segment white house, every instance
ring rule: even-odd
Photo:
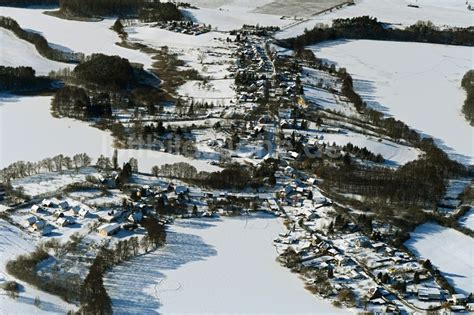
[[[56,221],[57,225],[63,227],[74,223],[73,220],[65,217],[59,217]]]
[[[103,236],[104,237],[112,235],[116,233],[120,230],[121,227],[120,224],[114,223],[108,223],[110,224],[105,224],[99,227],[97,231],[98,231],[99,235]]]
[[[82,207],[79,211],[79,213],[78,213],[81,218],[85,218],[89,215],[89,211],[87,209],[83,208]]]
[[[37,206],[36,204],[32,206],[30,210],[30,212],[36,214],[42,211],[42,209],[38,204]]]

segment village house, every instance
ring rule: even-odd
[[[108,223],[110,224],[105,224],[101,226],[97,229],[99,235],[104,236],[102,237],[110,236],[118,232],[121,228],[120,224],[116,223]]]
[[[32,227],[34,231],[39,231],[43,229],[46,225],[45,221],[41,220],[38,220],[34,223],[33,223]]]
[[[42,208],[38,205],[33,205],[30,210],[30,212],[34,214],[38,214],[38,213],[42,212]]]
[[[30,216],[25,219],[25,224],[26,226],[30,226],[34,224],[37,220],[38,219],[34,216]]]
[[[61,209],[66,210],[70,209],[68,208],[70,207],[68,202],[64,200],[65,201],[61,201],[58,205]]]
[[[64,217],[59,217],[56,221],[57,225],[61,227],[63,227],[67,226],[71,224],[74,224],[74,220],[72,218],[68,218],[63,216]]]
[[[47,199],[43,199],[42,204],[41,202],[42,206],[47,207],[56,207],[57,205],[55,201],[56,200]]]
[[[421,301],[425,301],[440,300],[441,298],[441,293],[439,289],[435,288],[430,288],[422,287],[418,289],[417,295],[419,300]]]
[[[85,209],[86,208],[82,208],[80,209],[78,214],[80,218],[86,218],[89,214],[89,210]]]
[[[141,221],[143,218],[143,216],[141,212],[134,212],[128,216],[128,220],[131,222],[136,223],[142,222]]]
[[[467,296],[463,294],[453,294],[449,300],[448,298],[448,302],[449,302],[455,305],[458,305],[466,303],[468,300]]]

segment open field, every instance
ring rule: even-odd
[[[314,15],[334,7],[348,2],[344,0],[279,0],[275,0],[275,1],[257,8],[254,12],[274,15],[285,16],[291,16],[306,17]]]
[[[345,67],[353,77],[355,89],[370,106],[403,121],[413,128],[426,135],[431,136],[437,141],[438,145],[458,161],[469,164],[474,162],[474,155],[472,143],[474,142],[474,130],[465,119],[461,111],[461,107],[465,99],[465,93],[460,85],[462,77],[472,66],[472,47],[436,45],[432,44],[361,40],[346,41],[341,40],[322,43],[311,47],[317,57],[336,63],[340,67]]]
[[[441,272],[454,287],[464,293],[468,294],[474,291],[474,242],[472,238],[453,229],[443,227],[433,223],[426,223],[416,228],[411,237],[405,244],[412,252],[421,258],[430,260],[434,266],[440,269]]]
[[[46,75],[51,71],[71,67],[71,65],[63,63],[52,61],[40,55],[32,44],[20,39],[12,32],[6,29],[0,28],[0,66],[7,66],[15,67],[22,66],[29,66],[33,68],[38,75]]]
[[[230,310],[235,313],[294,313],[344,314],[349,311],[334,307],[328,302],[319,299],[304,289],[300,279],[275,261],[277,254],[270,241],[284,230],[279,219],[266,215],[256,215],[251,217],[244,217],[206,220],[202,219],[181,220],[171,227],[167,234],[167,243],[165,247],[147,255],[138,257],[111,270],[105,278],[105,284],[112,301],[114,310],[122,314],[143,313],[226,313]]]

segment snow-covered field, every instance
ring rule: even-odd
[[[85,181],[88,175],[96,174],[97,170],[91,167],[89,168],[83,168],[78,171],[73,170],[69,171],[64,171],[60,173],[56,172],[33,175],[26,178],[19,179],[12,181],[12,186],[16,188],[20,186],[24,188],[24,193],[30,196],[35,196],[48,193],[53,193],[59,189],[73,183],[81,182]]]
[[[399,144],[386,140],[379,141],[379,139],[375,137],[360,134],[352,132],[348,132],[344,134],[325,134],[323,142],[329,145],[335,144],[343,146],[350,143],[361,148],[366,147],[367,149],[375,154],[381,154],[389,165],[394,166],[400,166],[417,159],[421,153],[418,149],[411,147]]]
[[[21,290],[18,299],[15,300],[7,296],[3,290],[0,290],[0,314],[64,314],[71,310],[75,309],[76,307],[63,301],[58,297],[45,293],[23,282],[19,282],[21,286]],[[35,243],[33,239],[17,228],[9,223],[0,219],[0,282],[17,280],[7,274],[5,269],[7,261],[15,258],[17,255],[29,253],[34,249]],[[41,305],[38,309],[34,304],[35,297],[39,297],[41,301]]]
[[[33,45],[16,37],[15,34],[8,30],[0,28],[0,65],[5,66],[17,67],[20,66],[29,66],[33,68],[38,75],[47,75],[52,70],[57,70],[70,67],[72,65],[49,60],[39,54]]]
[[[275,261],[277,254],[271,242],[284,229],[279,219],[259,214],[250,218],[244,217],[207,220],[197,219],[178,221],[168,230],[166,246],[158,251],[136,258],[113,269],[105,278],[105,285],[112,300],[114,310],[119,314],[184,313],[302,313],[335,314],[348,313],[314,296],[303,288],[303,282]]]
[[[468,27],[474,25],[474,12],[467,9],[466,0],[365,0],[355,0],[355,5],[351,6],[347,6],[341,9],[315,16],[291,27],[286,28],[276,35],[279,38],[284,38],[293,37],[302,34],[305,29],[312,29],[317,23],[331,24],[333,19],[342,18],[348,18],[367,15],[378,18],[380,21],[398,26],[406,26],[411,25],[419,21],[431,21],[438,26],[459,27]],[[408,4],[417,4],[420,8],[414,8],[408,7]],[[473,7],[474,1],[468,0]]]
[[[460,82],[463,76],[473,65],[473,49],[469,47],[428,44],[362,40],[348,41],[338,41],[326,42],[310,47],[318,57],[336,63],[341,67],[345,67],[354,78],[355,88],[369,105],[405,122],[410,126],[436,139],[438,144],[454,158],[464,163],[474,163],[474,130],[464,118],[460,110],[465,99],[465,92],[460,86]]]
[[[291,19],[282,19],[281,16],[258,13],[253,13],[251,9],[244,7],[230,5],[232,6],[223,6],[217,9],[202,8],[198,10],[190,9],[184,10],[194,21],[210,25],[220,31],[227,31],[239,29],[245,24],[250,25],[254,25],[258,23],[261,26],[274,26],[285,27],[295,22]]]
[[[474,291],[474,239],[453,229],[445,228],[434,223],[425,223],[415,229],[410,238],[405,244],[414,254],[424,259],[429,259],[433,265],[439,268],[441,272],[454,287],[467,295]]]
[[[84,22],[61,19],[49,15],[43,14],[44,9],[28,9],[4,7],[0,7],[0,16],[8,16],[13,18],[19,23],[21,27],[27,29],[41,33],[48,41],[56,47],[77,52],[81,52],[87,55],[94,53],[102,53],[110,55],[119,55],[130,60],[130,61],[143,64],[146,68],[150,68],[152,64],[151,56],[136,50],[124,48],[115,44],[120,41],[119,36],[113,31],[110,28],[116,20],[108,19],[98,22]]]
[[[56,119],[50,113],[50,105],[51,97],[46,96],[28,97],[0,96],[0,169],[20,160],[34,162],[60,154],[70,156],[80,153],[87,153],[94,159],[101,155],[111,157],[113,153],[113,138],[110,133],[92,127],[84,122],[67,118]],[[216,171],[221,169],[201,160],[197,160],[161,152],[146,150],[119,150],[119,163],[126,162],[132,157],[137,158],[140,171],[149,172],[153,166],[182,162],[186,162],[194,166],[200,171]]]

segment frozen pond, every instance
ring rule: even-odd
[[[353,77],[356,90],[369,105],[384,112],[406,123],[410,126],[436,139],[438,144],[454,158],[461,162],[468,164],[474,163],[474,130],[465,119],[461,112],[461,108],[466,96],[460,85],[461,80],[465,73],[473,67],[473,47],[452,46],[417,43],[361,40],[353,41],[334,41],[322,43],[311,47],[317,57],[336,63],[341,67],[345,67]]]
[[[276,262],[277,253],[271,241],[284,229],[280,219],[271,216],[259,215],[251,218],[245,217],[217,219],[194,219],[177,221],[167,232],[167,246],[152,253],[138,257],[113,269],[106,277],[105,284],[112,301],[114,310],[117,314],[194,313],[286,313],[341,314],[350,312],[333,307],[329,302],[319,299],[305,290],[303,281]]]
[[[110,133],[91,127],[85,122],[67,118],[60,119],[52,117],[50,110],[51,96],[20,97],[0,95],[0,169],[20,160],[34,162],[60,154],[70,156],[80,153],[86,153],[95,159],[101,155],[111,157],[113,153],[113,139]],[[215,171],[221,169],[201,160],[195,160],[180,156],[161,152],[146,150],[119,150],[119,159],[121,163],[127,161],[132,157],[137,157],[140,171],[147,172],[151,171],[152,166],[182,162],[186,162],[193,165],[199,170]]]

